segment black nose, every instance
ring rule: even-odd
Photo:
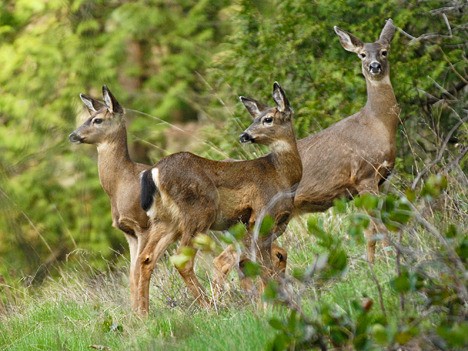
[[[369,69],[371,73],[379,73],[381,72],[381,68],[382,68],[380,63],[375,61],[371,63]]]
[[[239,140],[242,143],[253,142],[253,138],[247,133],[245,132],[240,135]]]
[[[82,142],[82,138],[77,134],[74,132],[69,135],[69,141],[73,143],[78,143]]]

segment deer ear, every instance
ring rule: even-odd
[[[263,104],[253,99],[247,97],[241,96],[239,98],[240,100],[244,105],[251,116],[255,118],[261,115],[262,111],[264,111],[267,107]]]
[[[357,53],[361,50],[364,45],[362,41],[353,35],[343,30],[336,26],[334,26],[334,29],[339,38],[340,42],[344,49],[348,51]]]
[[[393,38],[395,31],[396,28],[395,27],[393,23],[392,19],[388,19],[380,35],[379,40],[388,44],[390,43]]]
[[[118,114],[122,114],[124,111],[122,107],[113,95],[106,85],[105,84],[102,88],[103,97],[106,105],[111,113]]]
[[[277,105],[279,111],[282,112],[289,111],[290,109],[290,105],[288,99],[287,99],[284,91],[279,84],[279,83],[275,82],[273,86],[273,98],[275,101]]]
[[[80,97],[83,102],[87,108],[89,112],[96,112],[101,109],[104,105],[103,103],[99,101],[94,99],[91,97],[84,94],[80,94]]]

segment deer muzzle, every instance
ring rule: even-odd
[[[69,141],[73,143],[81,143],[83,142],[83,138],[76,133],[77,132],[72,132],[69,136]]]
[[[239,141],[242,143],[254,142],[254,140],[251,135],[245,132],[241,134],[239,138]]]
[[[372,61],[369,67],[369,70],[371,74],[378,74],[382,72],[382,67],[380,63],[376,61]]]

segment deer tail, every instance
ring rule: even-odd
[[[142,172],[140,177],[141,191],[140,203],[143,210],[147,212],[151,208],[153,204],[155,195],[159,191],[153,178],[152,169],[149,169]]]

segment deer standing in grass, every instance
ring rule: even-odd
[[[344,49],[357,54],[362,63],[362,72],[365,78],[367,87],[367,103],[360,111],[318,133],[297,141],[304,169],[304,175],[296,193],[295,202],[295,214],[323,211],[332,206],[334,199],[351,197],[357,194],[371,193],[376,195],[379,191],[379,185],[385,181],[394,167],[396,152],[396,135],[400,110],[390,81],[388,55],[390,44],[394,34],[395,28],[391,19],[388,19],[377,41],[372,43],[364,43],[353,35],[335,26],[334,28]],[[376,240],[375,236],[377,225],[372,222],[366,232],[367,242],[367,257],[370,262],[374,261]]]
[[[84,94],[79,94],[89,113],[90,117],[82,125],[69,135],[69,140],[74,143],[93,144],[97,146],[98,154],[98,167],[101,184],[110,199],[113,225],[124,233],[129,245],[130,257],[130,272],[129,276],[131,303],[133,309],[138,309],[138,302],[137,285],[139,281],[139,270],[135,269],[138,256],[148,235],[149,219],[140,205],[140,173],[152,166],[132,162],[129,156],[127,141],[127,135],[124,110],[108,88],[103,85],[102,90],[104,103]],[[276,271],[284,273],[287,253],[280,247],[272,246],[272,254]]]
[[[97,146],[98,156],[98,168],[101,185],[110,198],[112,217],[112,225],[124,232],[129,245],[130,257],[130,272],[129,276],[132,308],[137,308],[136,291],[139,271],[135,270],[139,249],[145,240],[149,226],[149,220],[145,212],[140,207],[140,191],[139,174],[150,166],[133,162],[130,158],[127,143],[127,134],[124,115],[124,110],[107,87],[103,85],[102,90],[104,102],[96,100],[84,94],[79,95],[91,115],[82,125],[69,135],[69,140],[74,143],[93,144]]]
[[[396,134],[400,110],[393,91],[389,76],[390,72],[388,58],[389,47],[394,34],[395,28],[391,19],[388,19],[381,33],[379,39],[372,43],[364,43],[353,35],[337,27],[333,27],[345,50],[356,53],[362,62],[362,72],[365,78],[367,87],[367,103],[360,111],[336,123],[324,130],[296,141],[303,165],[303,176],[296,192],[294,203],[294,215],[324,211],[333,206],[333,200],[341,198],[350,198],[357,194],[371,193],[378,194],[379,185],[385,181],[393,168],[396,154]],[[224,279],[235,263],[235,252],[232,246],[228,246],[214,261],[215,268]],[[374,262],[377,224],[372,222],[366,231],[367,243],[367,257],[370,262]],[[287,255],[283,254],[283,271],[286,264]]]
[[[276,103],[275,107],[269,108],[255,100],[243,97],[239,98],[254,118],[253,122],[239,138],[242,143],[251,142],[269,146],[271,153],[258,159],[243,161],[215,161],[203,158],[187,152],[177,153],[161,159],[152,169],[143,172],[141,178],[141,200],[143,208],[152,220],[147,243],[140,253],[137,265],[140,270],[140,280],[138,289],[140,310],[147,313],[149,301],[149,284],[151,275],[158,260],[172,242],[180,240],[179,251],[184,247],[193,247],[192,240],[196,234],[214,230],[225,230],[237,222],[246,223],[248,231],[244,239],[246,249],[251,246],[252,230],[263,209],[268,208],[267,212],[275,221],[270,235],[261,236],[256,243],[258,260],[263,269],[261,276],[264,283],[272,274],[271,245],[276,236],[283,232],[293,210],[293,196],[287,197],[271,205],[271,201],[277,194],[294,191],[301,179],[302,167],[292,124],[292,111],[282,88],[275,82],[273,89],[273,97]],[[204,291],[194,272],[194,254],[185,265],[177,267],[187,286],[197,301],[208,305]]]

